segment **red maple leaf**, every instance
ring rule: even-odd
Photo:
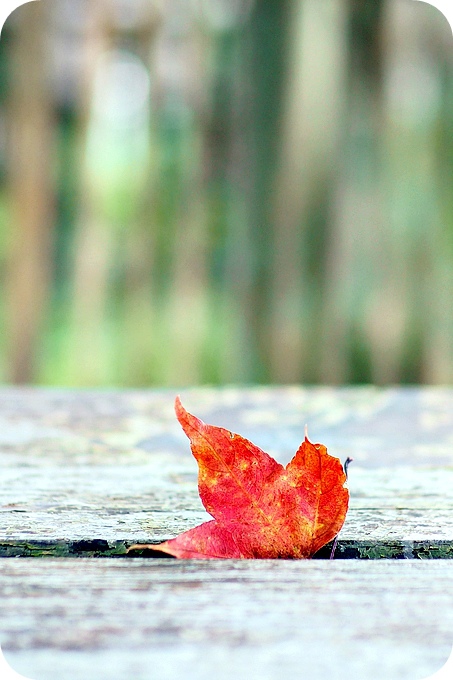
[[[179,558],[309,558],[338,534],[344,522],[348,506],[349,492],[344,486],[346,475],[339,460],[329,455],[324,445],[311,443],[306,436],[290,463],[284,467],[248,440],[223,428],[208,425],[186,411],[177,396],[175,403],[176,415],[191,444],[191,448],[199,466],[198,489],[204,506],[214,519],[181,534],[175,538],[158,545],[135,545],[129,549],[149,548],[167,553]]]

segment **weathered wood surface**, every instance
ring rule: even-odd
[[[173,413],[173,391],[95,392],[4,389],[0,393],[0,553],[4,555],[60,555],[60,559],[0,559],[0,643],[10,664],[19,672],[35,680],[119,680],[123,678],[184,680],[276,680],[282,677],[312,680],[362,680],[370,676],[386,680],[422,680],[443,666],[453,643],[453,562],[449,560],[309,561],[180,561],[168,559],[72,560],[64,555],[124,555],[127,544],[163,540],[206,519],[196,489],[197,466]],[[452,557],[453,551],[453,390],[434,388],[400,390],[267,388],[239,389],[189,389],[182,394],[185,406],[207,421],[242,433],[283,462],[289,461],[300,442],[307,422],[311,439],[324,442],[334,456],[355,458],[350,470],[351,508],[339,542],[338,556]]]
[[[376,561],[185,561],[154,559],[101,560],[87,559],[38,559],[0,560],[0,639],[6,659],[14,669],[32,680],[152,680],[160,678],[167,680],[276,680],[283,678],[298,680],[354,680],[420,680],[431,675],[445,663],[453,642],[453,562],[449,560],[425,561],[380,560]]]
[[[197,465],[173,412],[174,391],[76,391],[3,388],[0,394],[0,555],[124,555],[127,545],[138,542],[160,542],[207,519],[197,494]],[[242,433],[282,462],[289,461],[303,437],[304,424],[308,423],[310,439],[327,444],[330,453],[344,459],[349,455],[355,459],[350,471],[351,506],[341,536],[336,556],[381,557],[453,557],[453,389],[441,388],[394,389],[356,388],[261,388],[192,389],[181,392],[184,406],[206,421]]]

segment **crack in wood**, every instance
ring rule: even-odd
[[[127,549],[134,541],[108,541],[104,539],[87,539],[72,541],[55,540],[51,541],[32,540],[22,541],[0,541],[0,557],[34,557],[38,558],[53,557],[88,557],[97,558],[144,557],[168,559],[174,559],[161,553],[148,548],[140,549],[127,553]],[[366,560],[387,559],[453,559],[453,541],[443,540],[433,540],[409,541],[404,542],[339,540],[337,544],[335,555],[335,559],[362,559]],[[312,559],[329,559],[333,542],[328,542]]]

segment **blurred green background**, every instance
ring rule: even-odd
[[[451,30],[445,18],[429,4],[404,0],[43,0],[19,7],[5,23],[0,43],[0,337],[0,379],[6,382],[77,386],[133,386],[214,383],[453,383],[453,55]]]

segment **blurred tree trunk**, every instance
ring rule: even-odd
[[[52,103],[48,82],[48,27],[46,2],[31,2],[17,10],[17,27],[11,61],[14,65],[11,81],[11,93],[9,155],[9,180],[12,211],[12,243],[6,282],[7,317],[7,379],[17,383],[31,382],[36,374],[41,333],[48,299],[52,241],[54,188],[53,183],[54,142],[52,132]]]
[[[432,121],[431,140],[436,136],[435,155],[433,159],[432,174],[440,225],[437,247],[437,256],[434,299],[434,310],[431,306],[431,316],[428,331],[431,341],[425,352],[422,379],[429,383],[452,384],[453,380],[453,190],[453,80],[452,76],[453,58],[451,26],[439,12],[434,26],[436,34],[431,43],[431,49],[434,49],[439,70],[437,74],[440,92],[438,118]]]
[[[170,199],[172,223],[159,233],[161,252],[168,251],[168,267],[162,267],[160,298],[163,302],[159,310],[160,355],[155,362],[154,380],[167,385],[188,385],[203,382],[203,369],[208,323],[209,268],[208,263],[210,241],[209,234],[208,212],[203,163],[205,159],[206,126],[201,125],[207,117],[206,105],[208,98],[209,48],[208,31],[195,26],[190,9],[171,5],[166,7],[166,18],[163,22],[155,47],[158,80],[156,87],[162,106],[157,113],[160,157],[160,180],[156,188],[156,201]],[[178,191],[172,191],[172,181],[169,175],[168,153],[164,151],[170,129],[177,160],[173,167],[173,176]],[[165,74],[170,60],[172,64],[172,74],[170,78]]]
[[[345,77],[345,35],[346,14],[343,0],[323,0],[321,8],[318,0],[291,3],[287,50],[288,54],[276,173],[272,197],[273,237],[271,246],[272,260],[270,279],[270,357],[271,379],[278,382],[295,382],[319,378],[314,369],[319,341],[318,321],[321,311],[324,261],[322,256],[326,229],[324,221],[336,166],[334,160],[338,152],[344,101]]]
[[[380,289],[382,272],[388,272],[382,240],[384,225],[380,147],[383,123],[382,80],[382,19],[385,0],[348,0],[348,23],[346,37],[348,48],[346,103],[342,127],[342,137],[332,201],[325,277],[324,304],[322,310],[323,320],[320,335],[320,371],[318,377],[322,382],[339,383],[370,379],[370,359],[363,317],[372,296],[377,296],[373,304],[378,308],[383,302]],[[385,330],[383,325],[374,330],[380,332]],[[382,372],[375,375],[384,380]]]
[[[248,50],[247,32],[250,28],[248,17],[219,32],[214,37],[214,73],[210,117],[206,140],[206,156],[209,160],[208,188],[211,214],[216,234],[216,250],[223,255],[217,268],[213,304],[214,324],[219,328],[222,341],[219,345],[217,363],[219,380],[225,383],[241,381],[245,375],[253,375],[255,362],[256,344],[253,335],[255,310],[251,300],[254,276],[254,250],[258,244],[252,242],[251,234],[250,205],[252,181],[250,170],[250,152],[251,114],[249,82],[250,72],[250,56]]]
[[[87,171],[86,147],[92,113],[92,102],[96,72],[101,55],[111,47],[112,35],[110,25],[112,9],[110,0],[94,0],[87,8],[81,51],[81,68],[77,98],[79,125],[78,133],[79,163],[75,169],[80,187],[79,206],[73,242],[73,272],[67,357],[69,381],[73,384],[90,385],[108,381],[108,354],[105,327],[106,302],[108,295],[108,276],[113,247],[110,228],[95,210],[96,202],[93,198],[92,181]]]
[[[274,201],[273,190],[278,162],[281,156],[281,121],[284,109],[284,99],[286,88],[285,76],[288,64],[292,31],[291,24],[294,8],[302,3],[297,0],[256,0],[250,22],[250,80],[251,118],[253,122],[251,133],[250,173],[253,178],[249,199],[250,219],[250,238],[253,245],[253,253],[250,262],[252,285],[251,295],[248,302],[254,351],[253,379],[262,382],[275,378],[275,373],[269,365],[270,340],[272,322],[269,306],[273,285],[272,279],[274,235]]]
[[[79,133],[81,155],[78,171],[81,191],[80,210],[74,236],[74,264],[68,360],[68,371],[72,384],[93,385],[128,381],[127,374],[139,384],[144,382],[150,360],[151,332],[151,283],[150,278],[152,245],[140,222],[146,201],[144,195],[148,188],[148,161],[147,157],[149,114],[139,130],[124,123],[124,116],[113,123],[109,115],[127,111],[135,93],[123,87],[119,99],[118,62],[126,57],[123,67],[140,54],[148,61],[151,42],[154,37],[158,19],[152,5],[139,5],[141,20],[125,27],[116,18],[114,0],[96,0],[89,5],[84,27],[82,58],[83,67],[79,95],[80,116]],[[143,128],[143,145],[136,141]],[[121,123],[123,132],[121,138],[117,132]],[[117,278],[116,291],[113,282],[115,273]],[[116,107],[111,103],[116,95]]]
[[[387,3],[385,27],[385,66],[387,103],[385,145],[387,156],[387,203],[389,207],[389,250],[386,260],[389,273],[386,284],[380,285],[382,299],[393,312],[390,323],[383,304],[376,312],[374,326],[381,328],[379,354],[387,372],[392,365],[399,362],[399,372],[389,376],[394,381],[437,383],[451,383],[453,376],[453,280],[451,238],[451,216],[441,210],[448,200],[441,198],[445,180],[449,178],[448,191],[451,195],[451,148],[446,147],[452,131],[447,134],[445,128],[451,126],[450,95],[442,91],[446,57],[451,63],[451,30],[445,19],[436,9],[424,3],[408,3],[403,0],[394,0]]]

